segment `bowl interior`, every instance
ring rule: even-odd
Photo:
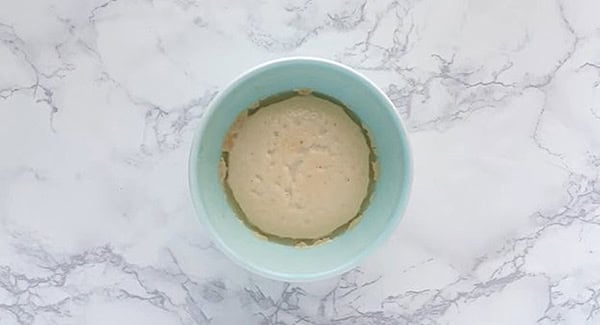
[[[410,185],[411,169],[407,137],[393,106],[381,91],[365,78],[342,65],[320,59],[296,58],[276,61],[257,67],[236,80],[214,99],[194,140],[190,160],[190,186],[196,211],[224,252],[241,265],[264,276],[281,280],[302,281],[319,279],[341,273],[353,267],[379,243],[392,232],[405,207]],[[298,248],[279,244],[260,239],[241,222],[230,207],[219,180],[218,165],[223,137],[239,113],[256,101],[275,94],[299,88],[308,88],[335,98],[342,102],[360,118],[370,132],[379,164],[379,174],[371,200],[359,223],[327,243],[305,248]]]

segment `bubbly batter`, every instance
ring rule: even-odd
[[[226,165],[221,166],[222,177],[229,187],[235,200],[249,222],[268,235],[294,239],[317,239],[325,237],[357,216],[368,193],[370,178],[370,147],[360,125],[353,121],[340,105],[310,94],[301,94],[263,107],[250,114],[244,112],[230,129],[223,146],[223,151],[228,153]]]

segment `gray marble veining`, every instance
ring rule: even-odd
[[[600,320],[600,28],[599,1],[469,0],[343,1],[71,0],[1,1],[0,9],[0,324],[559,324],[598,324]],[[321,56],[347,64],[367,75],[389,95],[409,128],[415,156],[415,187],[406,216],[390,240],[358,268],[334,279],[306,284],[282,283],[252,275],[230,262],[214,246],[194,215],[187,189],[186,166],[191,137],[208,103],[231,79],[252,66],[270,59],[295,55]]]

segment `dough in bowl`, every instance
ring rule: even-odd
[[[342,106],[312,94],[299,94],[262,107],[254,111],[245,111],[231,128],[225,140],[223,151],[227,153],[226,171],[223,176],[245,218],[266,235],[295,239],[320,239],[326,237],[340,227],[348,223],[360,213],[361,207],[368,194],[370,178],[370,147],[362,127],[350,118]]]

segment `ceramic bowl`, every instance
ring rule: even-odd
[[[341,64],[323,59],[303,57],[293,57],[268,62],[251,69],[236,79],[219,93],[209,105],[193,141],[189,163],[189,180],[192,199],[198,216],[213,237],[214,241],[227,256],[248,270],[269,278],[295,282],[317,280],[340,274],[356,266],[393,232],[406,207],[412,178],[411,154],[406,131],[393,104],[375,84],[359,73]],[[230,126],[240,112],[259,100],[291,90],[306,88],[336,98],[354,112],[369,131],[379,166],[379,173],[370,202],[358,223],[341,234],[322,244],[306,247],[297,247],[276,243],[260,238],[242,223],[230,206],[219,178],[218,168],[223,139]]]

